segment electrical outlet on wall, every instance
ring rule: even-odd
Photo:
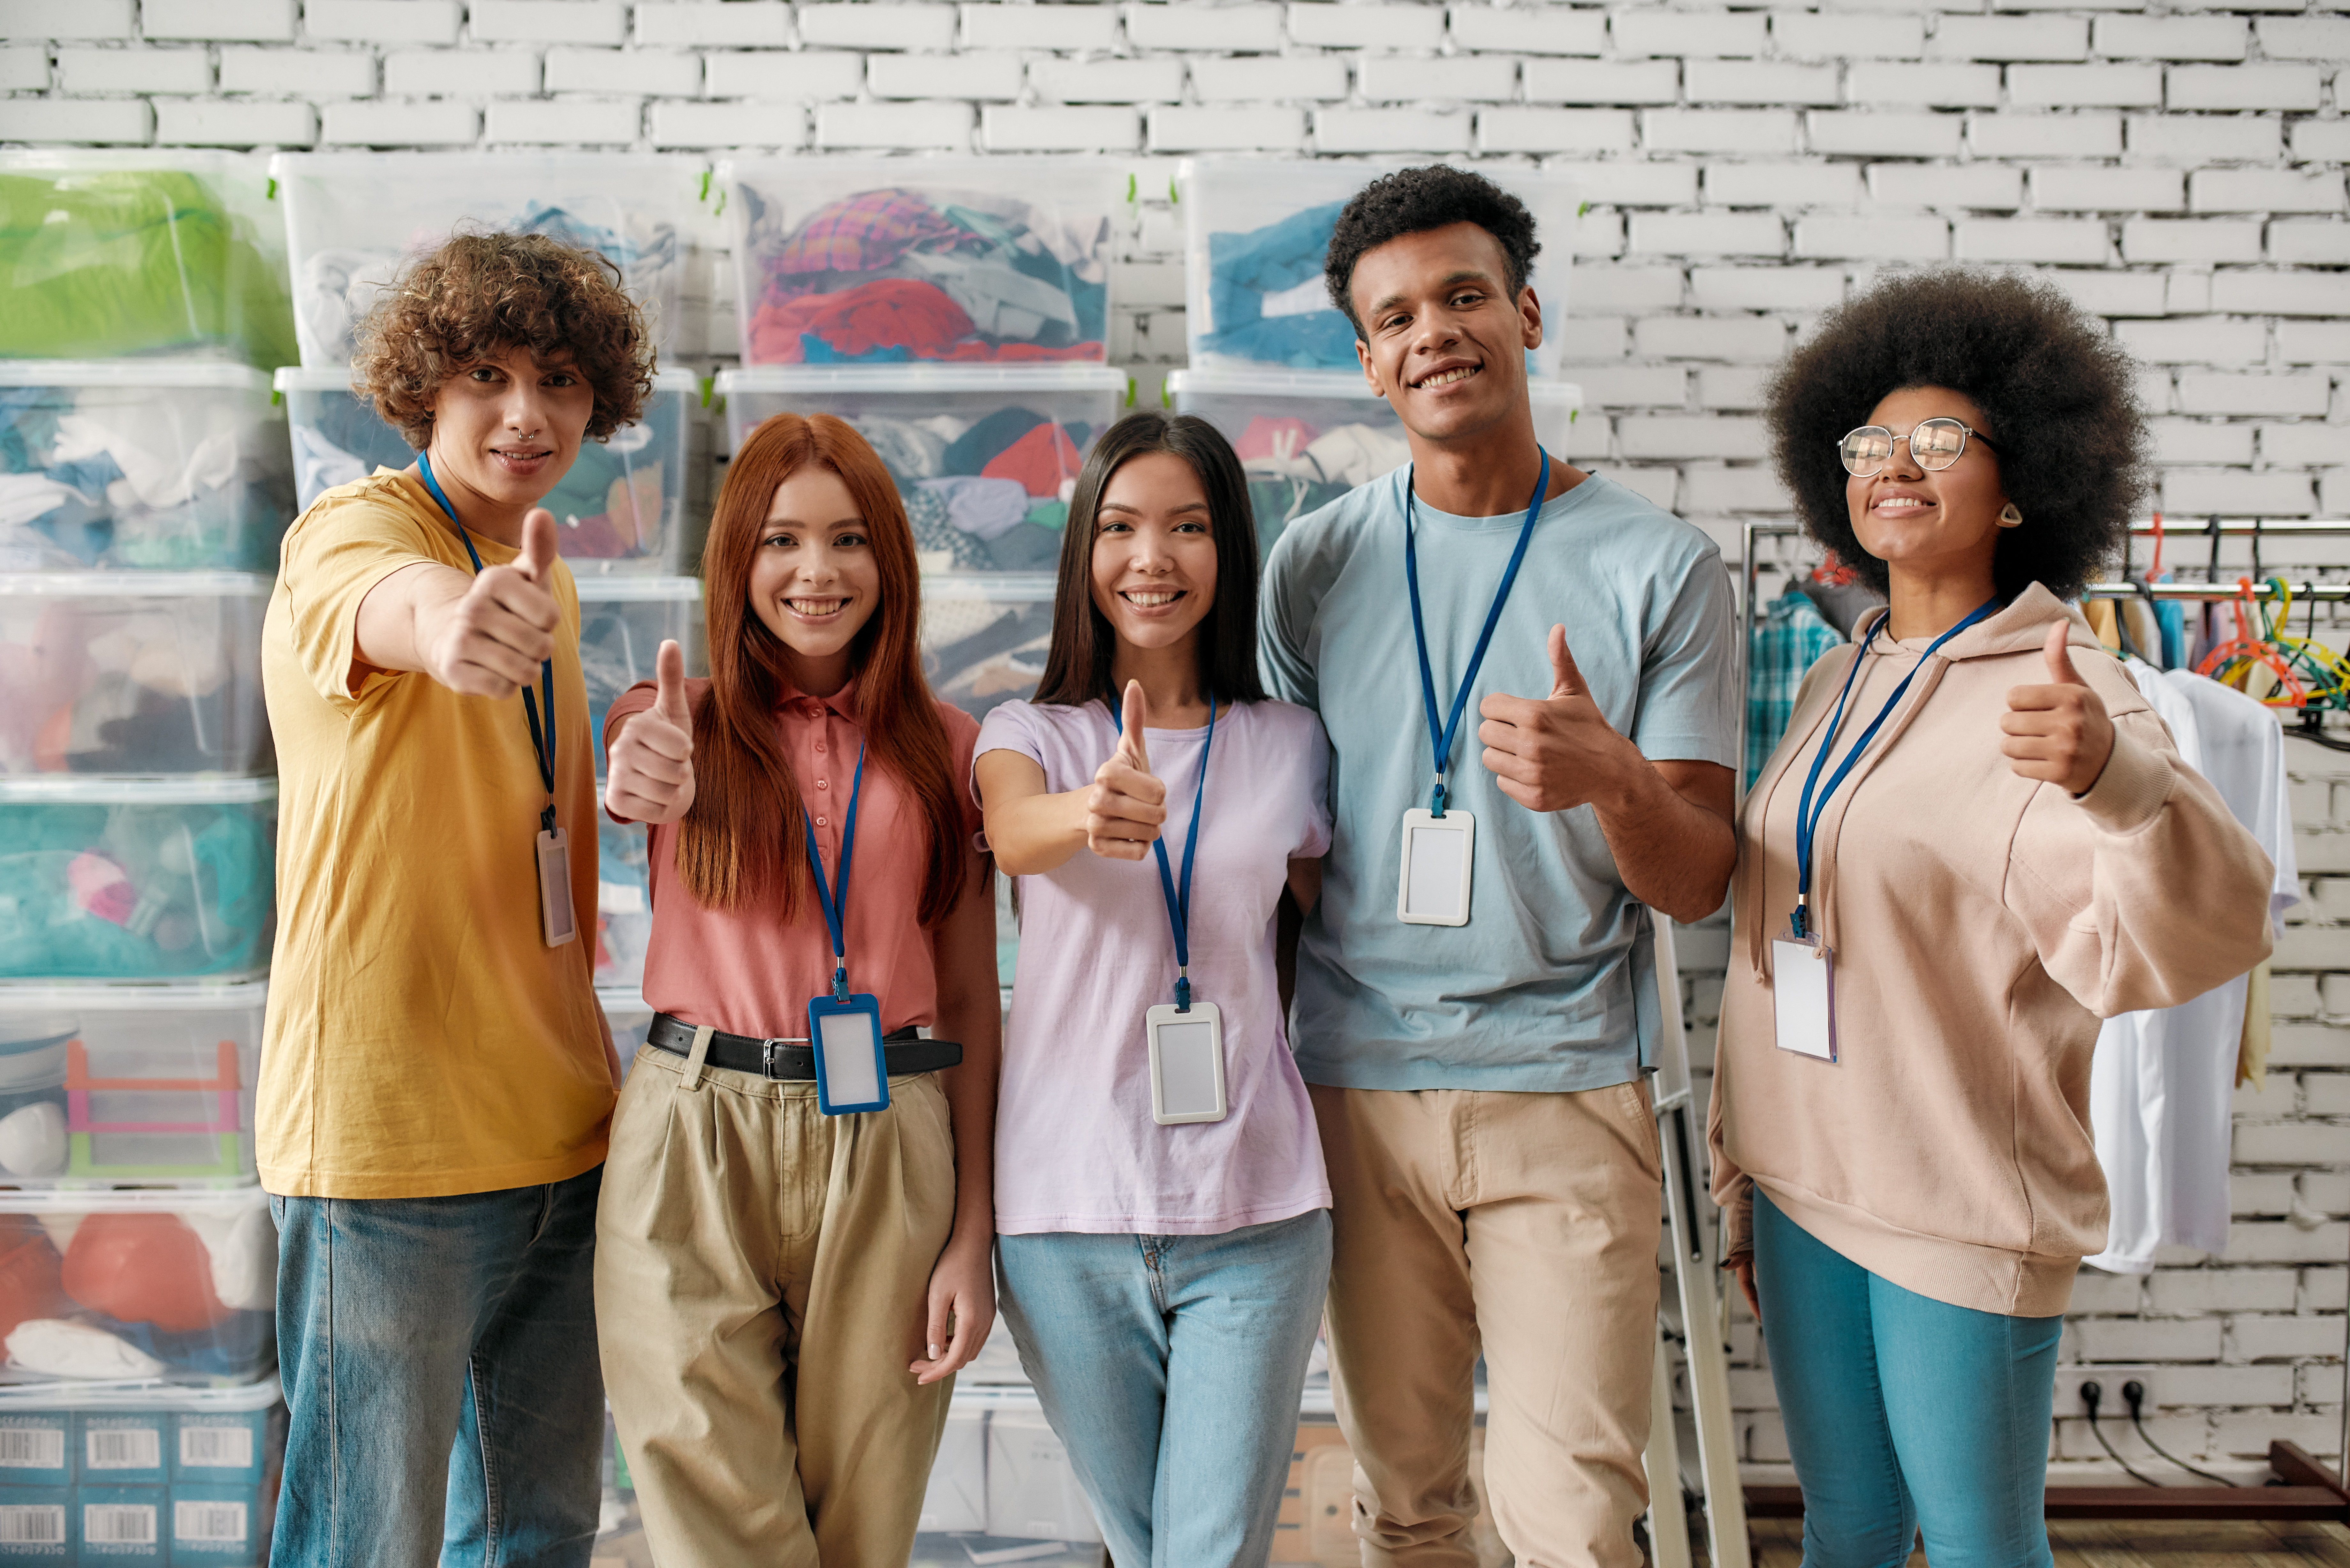
[[[2137,1380],[2146,1388],[2142,1409],[2150,1413],[2164,1404],[2161,1368],[2147,1364],[2089,1364],[2060,1366],[2055,1376],[2054,1413],[2058,1418],[2085,1417],[2088,1412],[2080,1394],[2080,1385],[2090,1381],[2100,1385],[2101,1396],[2098,1413],[2100,1421],[2115,1417],[2126,1424],[2130,1413],[2122,1391],[2125,1384]]]

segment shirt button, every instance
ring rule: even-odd
[[[828,789],[828,781],[819,779],[816,784],[816,788],[821,791]]]
[[[828,826],[828,819],[824,816],[820,815],[816,818],[816,825],[821,826]]]
[[[820,741],[815,743],[814,750],[818,754],[822,754],[826,753],[827,749],[826,744]]]

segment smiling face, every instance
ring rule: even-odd
[[[428,449],[436,477],[462,503],[467,493],[502,511],[522,510],[538,503],[559,483],[577,455],[595,405],[593,388],[567,359],[540,364],[525,348],[515,347],[486,357],[461,369],[433,391],[430,403],[433,418]]]
[[[1192,639],[1214,603],[1219,565],[1208,499],[1197,475],[1184,459],[1168,452],[1141,452],[1120,465],[1106,484],[1096,516],[1091,559],[1092,600],[1122,644],[1153,650],[1174,647]]]
[[[1853,533],[1868,554],[1890,565],[1917,569],[1979,558],[1987,565],[1996,548],[1999,514],[2007,502],[1995,453],[1983,441],[1970,438],[1957,462],[1944,470],[1926,470],[1915,461],[1907,439],[1922,420],[1938,417],[1952,418],[1987,437],[1998,438],[1981,409],[1964,395],[1942,387],[1922,387],[1899,389],[1881,400],[1864,422],[1882,426],[1899,437],[1883,467],[1874,476],[1847,475],[1846,494]]]
[[[1526,401],[1524,352],[1544,340],[1540,307],[1530,287],[1511,296],[1505,255],[1499,242],[1479,224],[1465,222],[1398,237],[1365,253],[1356,262],[1348,290],[1362,333],[1356,347],[1367,380],[1413,433],[1436,441],[1474,436],[1509,419]]]
[[[754,615],[792,653],[805,687],[827,693],[847,676],[851,645],[879,607],[880,573],[866,524],[847,485],[833,470],[810,462],[798,468],[775,491],[751,566],[748,597]]]

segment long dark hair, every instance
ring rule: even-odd
[[[775,491],[809,463],[831,469],[847,487],[872,545],[880,577],[880,602],[852,646],[860,726],[874,763],[894,773],[912,795],[930,833],[919,919],[932,926],[950,913],[962,890],[967,863],[949,736],[921,670],[918,645],[920,578],[911,530],[889,472],[861,435],[835,416],[781,413],[756,426],[735,454],[713,512],[704,555],[710,687],[692,715],[697,798],[681,824],[675,857],[681,880],[704,907],[739,909],[747,900],[780,894],[787,918],[799,913],[810,881],[798,787],[779,740],[774,711],[789,680],[788,650],[749,607],[749,580]]]
[[[1111,476],[1130,458],[1151,452],[1168,452],[1183,460],[1196,474],[1207,500],[1217,559],[1216,598],[1198,628],[1201,685],[1222,701],[1250,702],[1264,700],[1255,649],[1260,564],[1253,511],[1243,464],[1222,433],[1200,417],[1140,408],[1118,421],[1097,441],[1076,482],[1060,555],[1051,642],[1035,702],[1075,706],[1099,700],[1118,707],[1111,673],[1117,637],[1093,599],[1091,562],[1098,507]]]

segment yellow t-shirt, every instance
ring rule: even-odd
[[[566,567],[554,576],[563,618],[554,659],[557,825],[567,832],[577,939],[551,950],[543,941],[535,843],[546,798],[519,693],[502,701],[456,694],[421,672],[353,671],[357,611],[367,593],[391,572],[423,560],[473,572],[463,544],[418,479],[381,469],[373,477],[325,493],[290,528],[265,625],[262,670],[279,764],[278,920],[256,1115],[257,1165],[264,1187],[277,1195],[370,1198],[446,1196],[559,1181],[602,1162],[619,1072],[591,981],[598,877],[593,754],[578,650],[580,618],[576,587]],[[475,535],[485,565],[509,564],[519,552]]]

